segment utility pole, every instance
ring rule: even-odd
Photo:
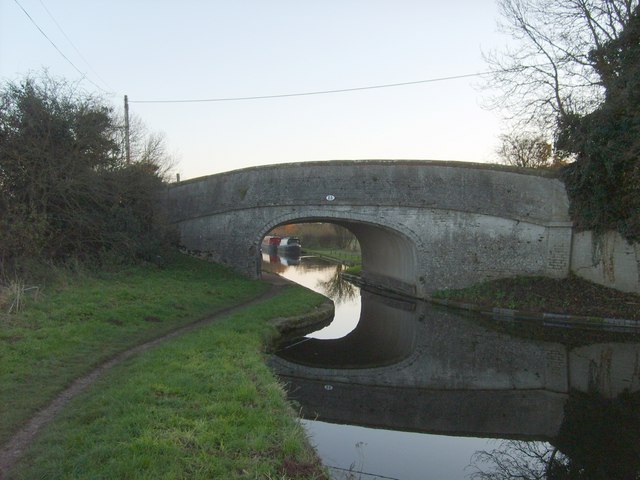
[[[126,94],[124,97],[124,104],[125,138],[126,164],[130,164],[130,135],[129,114],[129,110],[128,97]]]

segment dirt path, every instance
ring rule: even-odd
[[[28,421],[26,425],[12,436],[4,445],[0,446],[0,480],[3,480],[29,446],[41,428],[53,420],[70,400],[74,398],[90,386],[107,371],[131,357],[154,347],[161,343],[185,334],[196,329],[214,322],[225,316],[265,301],[275,296],[287,281],[278,276],[263,274],[263,279],[271,283],[271,288],[265,293],[248,302],[223,309],[210,316],[185,326],[159,337],[124,351],[113,358],[101,364],[88,374],[76,380],[53,400]]]

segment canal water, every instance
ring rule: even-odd
[[[576,331],[564,326],[521,325],[465,315],[421,302],[378,295],[341,280],[341,267],[312,256],[295,259],[263,256],[263,268],[326,295],[334,301],[336,310],[332,324],[282,344],[270,364],[286,385],[291,399],[299,405],[305,428],[320,457],[335,479],[422,479],[555,478],[637,478],[640,467],[640,351],[638,337],[624,333]]]

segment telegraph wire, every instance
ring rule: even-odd
[[[35,21],[27,11],[20,3],[18,0],[13,0],[29,19],[33,24],[40,32],[51,44],[60,55],[81,75],[82,75],[82,79],[85,79],[97,88],[106,93],[109,93],[101,87],[94,82],[71,61],[58,47]]]
[[[68,42],[78,55],[82,59],[86,65],[95,75],[109,90],[113,90],[108,84],[96,71],[90,64],[82,54],[58,22],[50,11],[45,4],[43,0],[38,0],[48,15],[55,24],[60,32],[61,32]]]
[[[193,99],[155,100],[129,100],[130,103],[146,104],[155,103],[204,103],[223,102],[244,101],[270,99],[293,97],[322,95],[387,88],[398,87],[412,85],[438,82],[452,80],[475,77],[491,74],[493,72],[477,72],[473,73],[451,76],[388,84],[374,85],[349,88],[340,89],[305,92],[257,96],[233,97]]]

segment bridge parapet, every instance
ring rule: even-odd
[[[259,275],[259,249],[262,236],[278,224],[312,221],[328,221],[340,224],[354,231],[361,244],[365,272],[378,279],[387,277],[390,285],[410,285],[417,296],[435,288],[461,286],[483,279],[532,274],[562,277],[568,273],[571,239],[571,224],[568,213],[568,201],[562,181],[530,172],[521,173],[509,168],[456,162],[393,161],[370,160],[297,163],[250,168],[191,180],[172,185],[167,194],[170,216],[180,229],[182,242],[187,248],[209,252],[213,258],[252,276]]]
[[[547,224],[570,222],[568,211],[568,200],[561,180],[534,172],[522,173],[508,167],[452,162],[366,160],[293,163],[250,168],[203,177],[171,185],[169,196],[176,221],[239,209],[276,206],[326,205],[367,206],[431,207],[439,209],[483,214],[529,222]]]

